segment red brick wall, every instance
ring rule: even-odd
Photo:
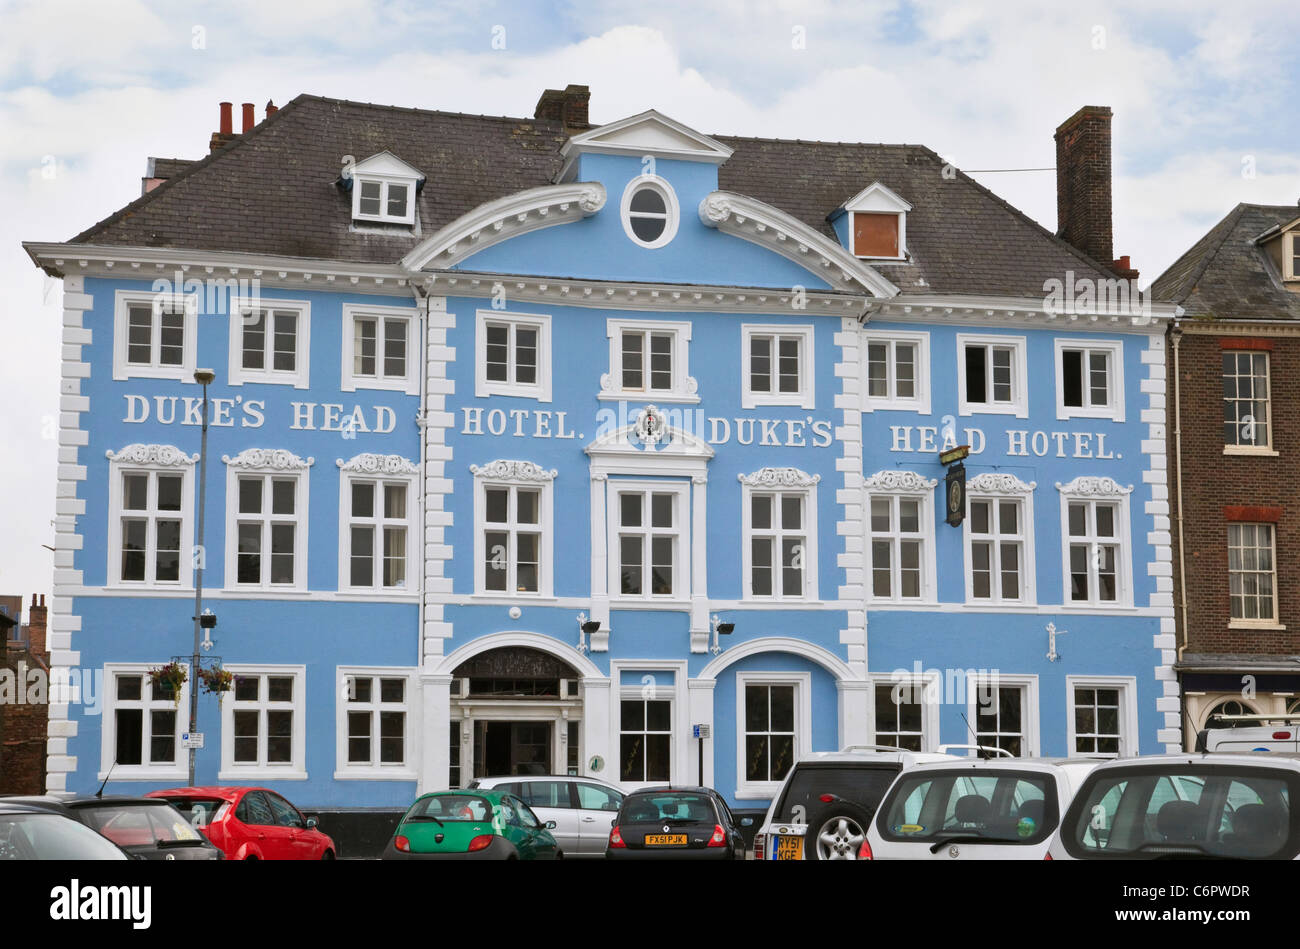
[[[3,746],[0,750],[0,795],[44,793],[47,731],[48,727],[48,704],[8,704],[3,707]],[[4,666],[17,672],[22,667],[48,669],[47,634],[47,611],[43,596],[34,596],[28,610],[28,649],[8,649]],[[46,696],[49,691],[47,677]]]
[[[1300,654],[1300,470],[1300,388],[1292,382],[1300,368],[1300,338],[1277,336],[1239,337],[1185,333],[1180,344],[1178,394],[1181,405],[1181,454],[1186,583],[1186,616],[1188,651],[1214,653]],[[1275,522],[1279,623],[1288,627],[1285,631],[1230,629],[1227,534],[1230,521]],[[1270,349],[1270,391],[1275,457],[1224,455],[1222,354],[1225,349]],[[1180,592],[1173,401],[1169,414],[1170,479],[1176,603]],[[1167,349],[1169,374],[1174,378],[1172,345]],[[1184,611],[1178,610],[1181,640]]]

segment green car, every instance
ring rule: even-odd
[[[506,860],[561,859],[563,855],[550,831],[556,826],[554,821],[542,823],[527,805],[511,794],[499,789],[433,791],[418,798],[401,818],[383,854],[383,859],[447,859]]]

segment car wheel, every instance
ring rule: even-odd
[[[845,801],[835,801],[814,813],[808,823],[804,845],[804,860],[856,860],[872,816],[862,808]]]
[[[555,853],[554,859],[559,860],[564,859],[564,851],[557,849]]]
[[[328,849],[323,852],[321,860],[331,861],[336,859],[336,856],[333,851]]]

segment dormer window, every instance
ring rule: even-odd
[[[350,184],[353,200],[352,215],[353,221],[413,225],[415,217],[415,196],[425,177],[416,169],[386,151],[354,164],[345,163],[342,180],[346,186]]]
[[[1300,280],[1300,231],[1294,231],[1287,235],[1288,247],[1287,261],[1288,271],[1286,275],[1287,280]]]
[[[902,260],[907,258],[906,239],[906,215],[912,206],[880,182],[876,182],[847,202],[843,209],[849,216],[848,239],[851,252],[858,258],[884,260]]]

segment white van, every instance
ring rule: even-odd
[[[1300,714],[1271,715],[1243,714],[1216,716],[1211,720],[1228,726],[1203,729],[1197,733],[1195,750],[1201,752],[1267,752],[1300,753]]]

